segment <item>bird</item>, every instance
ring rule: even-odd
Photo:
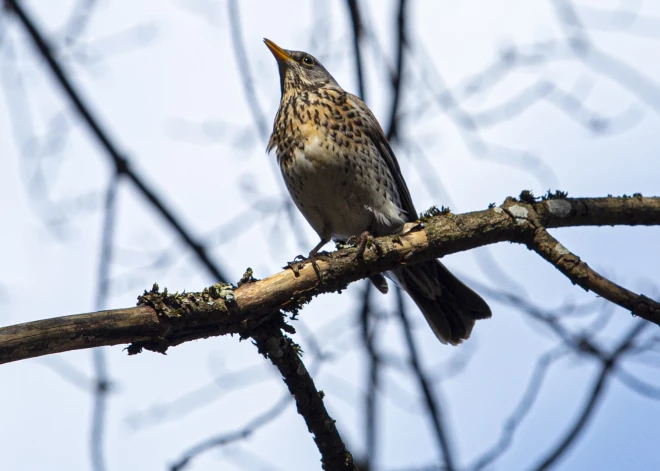
[[[417,221],[417,213],[396,157],[376,117],[360,98],[342,89],[334,78],[315,57],[305,52],[284,49],[268,39],[263,40],[276,60],[280,76],[281,99],[267,148],[267,154],[274,149],[285,184],[296,206],[321,239],[308,255],[312,260],[321,248],[331,240],[345,242],[360,235],[364,251],[364,238],[401,233],[405,224]],[[445,344],[457,345],[469,338],[476,320],[492,317],[490,307],[479,295],[456,277],[437,259],[395,268],[390,274],[395,281],[415,302],[438,339]],[[382,275],[376,275],[369,278],[378,290],[384,293],[388,291],[387,279]]]

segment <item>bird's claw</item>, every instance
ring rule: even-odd
[[[383,250],[380,244],[369,231],[364,231],[357,239],[357,245],[358,249],[355,255],[356,260],[363,258],[365,250],[369,244],[375,247],[377,252],[379,255],[383,253]],[[349,241],[354,238],[354,236],[349,239]]]
[[[300,274],[300,270],[303,265],[307,262],[311,264],[319,280],[322,281],[321,273],[317,263],[317,260],[319,257],[317,253],[311,253],[306,257],[300,254],[295,257],[293,261],[287,263],[284,269],[291,269],[297,278]]]

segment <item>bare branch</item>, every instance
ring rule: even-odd
[[[310,432],[314,435],[314,439],[322,457],[323,469],[327,471],[354,471],[358,469],[339,434],[334,421],[326,411],[323,401],[323,393],[317,390],[312,379],[300,358],[301,352],[299,347],[289,338],[283,335],[281,331],[281,325],[274,324],[265,326],[257,330],[253,335],[260,353],[269,358],[282,374],[283,380],[296,401],[298,413],[302,415]]]
[[[349,283],[392,269],[400,264],[411,264],[478,247],[504,241],[526,244],[560,269],[574,282],[631,311],[636,315],[660,326],[660,304],[644,296],[633,293],[596,274],[548,234],[544,228],[597,225],[660,225],[660,199],[637,196],[620,198],[566,198],[527,203],[510,198],[499,208],[456,215],[439,215],[425,220],[424,225],[403,235],[386,236],[378,239],[382,254],[374,250],[365,251],[363,259],[356,261],[354,247],[322,255],[317,262],[320,278],[310,263],[303,263],[259,281],[252,281],[235,288],[229,285],[216,285],[199,293],[170,294],[158,292],[158,287],[142,296],[139,307],[49,319],[0,328],[0,364],[69,350],[130,343],[129,353],[137,353],[143,348],[160,352],[186,341],[231,333],[247,333],[264,322],[275,310],[295,311],[317,294],[343,290]]]
[[[560,243],[543,228],[539,226],[532,242],[529,247],[551,263],[574,283],[582,287],[587,291],[591,291],[643,318],[647,318],[650,311],[658,314],[656,302],[643,295],[639,295],[630,291],[607,279],[592,269],[584,262]],[[655,318],[656,323],[660,319]]]

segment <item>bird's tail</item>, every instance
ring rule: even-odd
[[[491,317],[491,311],[486,302],[475,292],[457,278],[438,260],[433,260],[400,268],[394,271],[397,280],[401,286],[411,297],[420,309],[434,332],[441,342],[456,345],[469,337],[476,320],[483,319]]]

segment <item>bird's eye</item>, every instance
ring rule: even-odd
[[[302,59],[302,63],[305,65],[310,67],[314,65],[314,60],[309,56],[304,56]]]

